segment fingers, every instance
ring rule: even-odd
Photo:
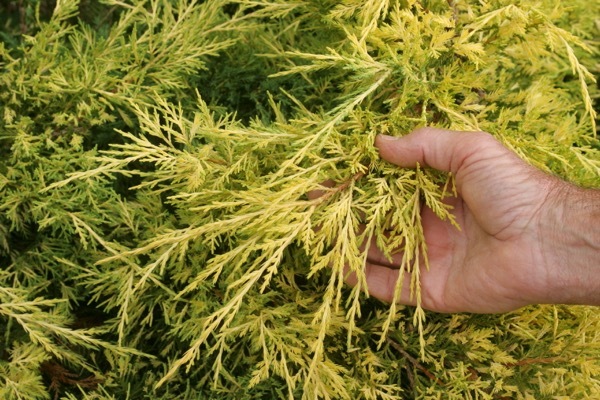
[[[409,305],[416,306],[416,298],[411,296],[410,289],[411,275],[407,272],[385,266],[367,262],[364,270],[368,292],[371,296],[388,303],[393,301],[398,279],[402,278],[402,286],[399,298],[397,300],[398,304]],[[346,277],[346,283],[354,287],[358,282],[356,273],[352,272]]]
[[[367,248],[367,261],[371,263],[388,267],[398,269],[402,263],[403,253],[398,249],[392,253],[389,257],[383,252],[377,244],[377,239],[372,237],[369,241],[366,237],[360,247],[361,252],[364,252]],[[361,226],[361,232],[364,231],[364,226]],[[389,233],[386,232],[385,236],[389,236]]]
[[[379,247],[373,237],[370,241],[365,238],[365,240],[360,247],[361,252],[367,251],[367,259],[364,265],[363,271],[365,278],[367,288],[369,295],[386,302],[391,302],[393,299],[398,279],[402,278],[400,296],[397,300],[399,304],[412,305],[416,305],[416,301],[410,297],[410,288],[411,274],[405,271],[400,271],[403,262],[404,252],[400,250],[394,252],[388,257]],[[352,286],[357,284],[358,280],[355,272],[350,273],[348,267],[345,267],[346,283]],[[361,231],[365,227],[361,226]]]
[[[416,305],[416,299],[411,296],[410,290],[411,274],[405,271],[398,270],[402,264],[403,252],[394,252],[388,257],[377,245],[377,240],[374,238],[364,238],[362,244],[358,247],[361,253],[367,252],[367,260],[364,266],[365,279],[368,291],[371,296],[383,301],[388,302],[393,301],[396,289],[398,279],[402,278],[400,296],[396,299],[399,304],[410,305]],[[336,182],[332,180],[327,180],[321,183],[320,188],[308,192],[307,196],[310,201],[321,197],[327,194],[330,190],[336,186]],[[359,282],[355,272],[351,273],[347,265],[344,269],[345,280],[347,284],[354,286]],[[365,226],[360,224],[357,234],[359,236],[364,232]],[[320,227],[316,227],[317,232]]]
[[[375,142],[383,159],[402,167],[415,167],[417,163],[421,165],[456,174],[467,164],[476,162],[478,159],[487,158],[501,152],[509,152],[502,145],[489,134],[481,132],[459,132],[427,127],[418,129],[403,137],[395,137],[384,135],[378,135]]]

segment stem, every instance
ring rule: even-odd
[[[446,384],[438,378],[431,372],[423,366],[412,356],[407,352],[396,342],[388,338],[387,342],[411,363],[417,369],[422,372],[430,379],[442,387]]]

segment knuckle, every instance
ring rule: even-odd
[[[483,131],[479,131],[474,133],[474,137],[475,137],[479,140],[489,142],[495,142],[497,143],[498,141],[491,133]]]

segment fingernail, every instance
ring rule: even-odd
[[[393,141],[399,139],[396,137],[384,134],[380,134],[376,136],[379,140],[388,141]]]
[[[376,136],[376,141],[379,141],[379,143],[385,143],[385,142],[389,143],[397,141],[401,139],[401,137],[392,136],[383,134],[380,134]]]

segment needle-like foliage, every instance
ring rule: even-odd
[[[600,186],[600,146],[597,137],[600,3],[587,1],[335,0],[23,0],[0,5],[0,353],[0,397],[7,399],[246,399],[440,399],[600,398],[600,314],[591,308],[538,306],[499,316],[441,315],[369,299],[363,269],[366,253],[363,243],[374,240],[387,256],[403,250],[401,279],[409,279],[413,297],[420,299],[419,270],[429,267],[419,210],[424,202],[442,219],[453,220],[443,198],[452,188],[452,177],[426,169],[401,169],[381,161],[373,144],[376,134],[402,135],[421,125],[490,132],[530,164],[584,186]],[[359,277],[355,288],[344,285],[346,266]]]

